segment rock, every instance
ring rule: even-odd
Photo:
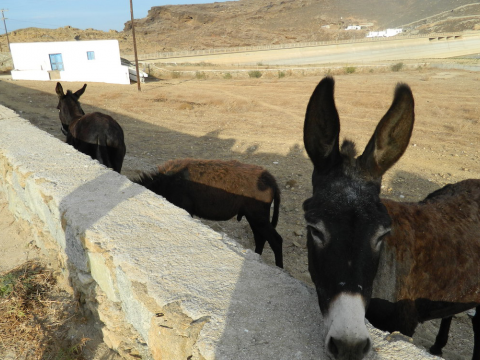
[[[468,310],[465,312],[470,318],[474,317],[476,313],[476,309],[475,308],[471,308],[473,309]]]
[[[385,337],[385,340],[389,342],[401,341],[405,341],[411,343],[413,343],[413,339],[405,335],[404,335],[397,331],[394,332],[390,334]]]
[[[214,223],[209,226],[215,231],[218,232],[221,232],[219,233],[223,232],[223,228],[217,223]]]
[[[90,274],[79,272],[78,274],[78,278],[81,284],[83,285],[87,285],[94,281],[94,280]]]
[[[292,179],[290,180],[288,180],[285,185],[286,188],[289,189],[287,188],[292,188],[296,186],[297,185],[297,181]]]

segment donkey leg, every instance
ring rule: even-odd
[[[246,215],[246,218],[251,228],[254,237],[255,245],[255,252],[260,255],[262,254],[264,247],[265,244],[267,239],[263,236],[262,237],[262,232],[260,228],[256,222],[250,217]]]
[[[78,139],[73,138],[73,140],[72,144],[76,150],[86,155],[91,157],[93,159],[98,160],[97,153],[97,148],[96,144],[92,144]],[[100,160],[98,162],[102,163]]]
[[[283,239],[271,224],[269,224],[270,226],[270,235],[268,239],[269,244],[273,251],[275,256],[275,262],[277,267],[283,268],[283,251],[282,249]]]
[[[277,232],[268,219],[264,222],[260,222],[253,220],[247,216],[246,216],[249,223],[252,229],[254,236],[256,247],[255,252],[261,255],[266,241],[268,242],[271,248],[274,253],[276,266],[283,268],[283,260],[282,247],[283,239]]]
[[[430,347],[429,351],[431,354],[441,356],[443,347],[447,344],[450,327],[452,319],[451,315],[450,317],[444,318],[441,321],[439,331],[436,337],[435,343]]]
[[[111,159],[112,166],[113,170],[119,173],[121,173],[121,171],[124,159],[125,152],[124,149],[120,148],[110,148],[112,147],[108,148],[108,152]]]
[[[474,334],[474,346],[472,360],[480,360],[480,306],[477,306],[475,315],[472,319],[473,330]]]

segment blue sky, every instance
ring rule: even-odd
[[[73,27],[83,29],[92,28],[105,31],[112,29],[120,31],[124,29],[124,23],[130,19],[130,0],[2,0],[0,4],[1,9],[9,9],[4,13],[7,29],[10,32],[18,29],[30,27],[48,28],[53,29],[69,25]],[[134,17],[138,19],[146,16],[150,8],[154,6],[222,2],[226,0],[169,0],[165,1],[157,0],[132,0],[133,4]],[[0,34],[4,34],[3,22],[0,22]]]

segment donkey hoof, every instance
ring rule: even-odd
[[[429,350],[430,354],[438,356],[442,356],[443,355],[442,350],[442,349],[434,345],[432,345]]]

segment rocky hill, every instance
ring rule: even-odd
[[[480,3],[464,5],[454,9],[445,11],[441,13],[403,25],[408,29],[421,33],[444,32],[472,30],[480,30]]]
[[[338,30],[343,28],[345,23],[351,21],[355,22],[361,19],[340,19],[335,16],[335,8],[333,0],[279,0],[275,1],[265,0],[241,0],[241,1],[195,5],[188,5],[153,7],[149,12],[146,18],[135,21],[136,30],[146,39],[150,42],[154,42],[158,50],[172,50],[179,48],[191,50],[209,48],[237,46],[245,46],[326,40],[349,38],[355,34]],[[132,23],[126,22],[124,31],[129,31]],[[363,37],[366,29],[360,34],[355,35]]]
[[[70,26],[67,26],[55,29],[49,29],[32,27],[16,30],[9,33],[9,40],[11,43],[20,42],[38,42],[61,41],[86,40],[118,39],[120,42],[124,42],[128,41],[131,35],[131,32],[120,32],[113,30],[106,32],[89,28],[85,30],[74,28]],[[1,35],[0,38],[0,52],[5,51],[7,46],[5,35]]]
[[[336,0],[337,8],[339,12],[346,13],[358,17],[365,17],[376,21],[377,25],[382,28],[402,27],[404,25],[423,19],[428,18],[440,13],[451,11],[464,5],[471,4],[478,4],[480,1],[466,0],[363,0],[359,1],[343,0]]]
[[[160,51],[188,50],[301,42],[320,41],[364,37],[369,30],[403,26],[411,32],[436,32],[469,30],[480,28],[480,2],[467,0],[274,0],[241,0],[218,3],[151,7],[146,18],[134,20],[138,53],[150,53]],[[92,29],[82,30],[73,28],[69,26],[53,30],[49,29],[29,28],[15,31],[10,34],[10,42],[82,40],[93,39],[119,39],[121,54],[133,54],[132,29],[131,21],[127,21],[123,31],[104,32]],[[361,30],[349,31],[344,29],[349,25],[363,25]],[[5,36],[0,36],[0,45],[5,49],[6,41]]]
[[[434,31],[469,30],[480,24],[479,8],[464,6],[473,2],[469,0],[301,0],[242,0],[236,1],[198,5],[187,5],[152,7],[146,18],[134,21],[138,33],[158,50],[168,51],[180,48],[189,50],[220,47],[258,45],[329,40],[362,37],[370,30],[389,27],[397,27],[427,18],[418,26],[422,25],[422,31],[430,31],[427,25],[432,16],[447,12],[449,20],[435,26]],[[347,25],[363,25],[362,30],[352,31],[344,31]],[[131,21],[125,24],[124,32],[131,31]],[[415,30],[415,25],[410,25],[409,30]],[[469,21],[464,21],[464,17],[469,17]],[[452,26],[453,22],[459,26]]]

